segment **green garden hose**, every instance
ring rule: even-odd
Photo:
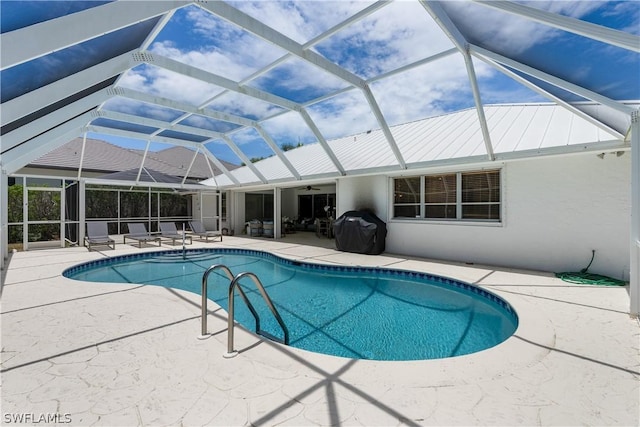
[[[587,267],[578,272],[568,272],[556,273],[556,276],[566,282],[577,284],[597,285],[604,286],[624,286],[628,283],[624,281],[601,275],[587,272],[594,259],[595,255],[595,250],[592,250],[592,257]]]

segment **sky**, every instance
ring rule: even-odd
[[[309,43],[311,50],[366,81],[387,124],[391,126],[473,107],[474,99],[463,57],[456,53],[396,74],[394,70],[452,49],[454,45],[419,3],[412,1],[393,2],[325,38],[315,38],[373,3],[362,1],[308,1],[298,2],[272,1],[238,1],[228,3],[302,45]],[[352,88],[348,83],[266,41],[199,7],[193,5],[177,10],[165,26],[149,44],[148,50],[154,54],[177,60],[257,90],[268,92],[304,107],[324,138],[328,140],[381,128],[370,101],[361,90]],[[447,1],[441,4],[468,41],[566,79],[615,99],[640,99],[640,63],[638,54],[606,45],[469,2]],[[297,112],[148,64],[132,68],[118,80],[117,85],[213,111],[236,115],[259,123],[278,145],[317,142],[317,137]],[[117,97],[103,105],[104,110],[138,115],[227,134],[249,158],[271,156],[273,152],[256,130],[200,115],[183,116],[176,110]],[[589,1],[531,1],[527,5],[639,35],[640,31],[640,9],[636,1],[607,2]],[[486,104],[503,103],[544,102],[548,99],[515,81],[475,57],[473,63],[482,101]],[[6,32],[37,21],[71,12],[96,2],[19,2],[2,0],[2,31]],[[10,82],[30,73],[28,66],[42,68],[42,62],[34,62],[2,71],[3,101],[12,94]],[[224,140],[198,137],[219,158],[235,163],[242,162]],[[92,138],[103,139],[123,146],[144,149],[146,141],[91,133]],[[42,85],[59,77],[52,66],[42,77]],[[64,52],[58,57],[44,57],[41,61],[64,61]],[[152,23],[141,23],[138,32],[143,35]],[[117,125],[110,120],[100,119],[93,124]],[[582,99],[559,91],[572,102]],[[154,142],[150,148],[156,150],[168,147]],[[87,44],[84,49],[93,53],[97,46]],[[256,76],[256,72],[274,63],[273,67]],[[169,131],[160,136],[176,136]]]

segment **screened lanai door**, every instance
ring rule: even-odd
[[[27,188],[27,215],[25,225],[26,231],[25,235],[26,239],[25,249],[47,246],[64,246],[62,223],[63,218],[62,205],[62,189],[58,188],[54,189],[48,188]]]
[[[78,210],[78,181],[72,180],[46,177],[26,177],[20,176],[10,178],[10,188],[8,200],[8,207],[9,231],[8,242],[11,249],[26,250],[47,247],[64,247],[68,244],[73,245],[78,244],[78,229],[79,225]]]
[[[200,194],[200,218],[207,230],[221,230],[221,193],[204,193],[204,192]]]
[[[72,239],[77,239],[77,208],[72,208],[74,203],[77,204],[77,182],[67,180],[46,178],[26,177],[25,182],[23,202],[24,202],[23,245],[25,250],[43,247],[65,247],[65,242],[78,243]]]

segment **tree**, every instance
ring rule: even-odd
[[[281,149],[284,151],[288,151],[296,148],[303,147],[301,146],[305,145],[300,142],[299,142],[295,145],[291,143],[284,143],[281,145]]]

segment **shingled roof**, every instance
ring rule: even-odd
[[[137,168],[104,175],[100,178],[105,179],[109,179],[123,181],[134,181],[147,182],[164,183],[177,184],[182,182],[183,178],[158,172],[152,169],[144,168],[141,171]],[[191,184],[198,184],[198,182],[188,179],[184,183]]]
[[[128,149],[100,140],[87,138],[82,165],[82,170],[94,172],[111,173],[135,169],[139,168],[144,152],[140,150]],[[144,164],[145,168],[160,172],[171,176],[184,177],[192,161],[195,151],[188,148],[177,146],[155,152],[148,152]],[[82,138],[76,138],[48,153],[29,164],[30,167],[47,168],[78,171],[82,154]],[[202,153],[198,153],[187,178],[198,180],[210,178],[212,170],[215,176],[223,172],[206,158]],[[224,165],[229,171],[239,166],[223,161]]]

